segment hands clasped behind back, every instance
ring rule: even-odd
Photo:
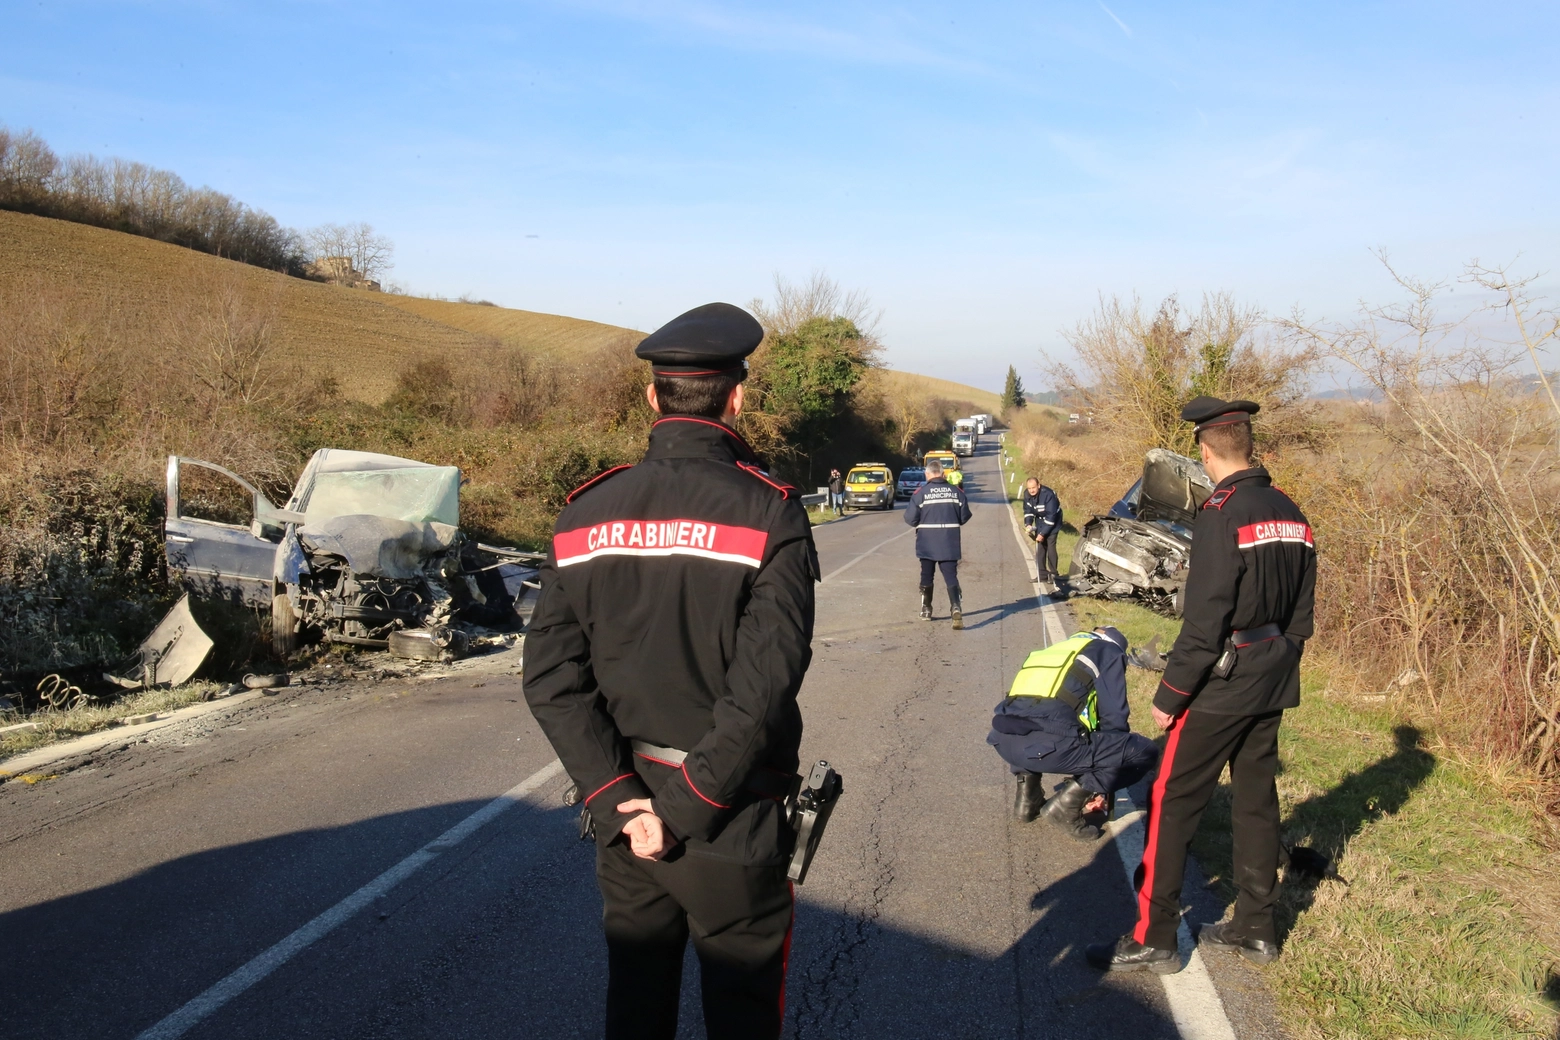
[[[669,852],[673,844],[670,840],[662,821],[655,813],[650,799],[633,799],[617,805],[617,811],[624,814],[638,812],[639,814],[623,825],[622,832],[629,840],[631,850],[636,857],[658,861]]]

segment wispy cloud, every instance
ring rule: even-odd
[[[1132,29],[1107,6],[1100,0],[1099,5],[1102,10],[1110,17],[1127,36],[1132,36]]]
[[[588,7],[607,14],[664,28],[674,24],[702,34],[706,39],[749,50],[792,53],[855,63],[938,69],[989,76],[992,70],[980,61],[952,52],[949,48],[914,38],[923,27],[906,18],[878,17],[861,26],[853,27],[746,9],[735,11],[709,0],[677,0],[651,4],[638,0],[574,0],[565,7]]]

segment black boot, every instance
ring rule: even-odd
[[[1076,840],[1083,841],[1095,841],[1101,836],[1101,830],[1088,822],[1082,814],[1082,807],[1094,796],[1093,792],[1082,786],[1075,780],[1069,780],[1046,804],[1041,814],[1048,822],[1056,826]]]
[[[920,586],[921,600],[920,618],[923,620],[932,620],[932,607],[933,589],[931,585]]]
[[[1013,814],[1018,821],[1027,823],[1034,820],[1045,803],[1042,774],[1024,772],[1015,775],[1016,787]]]
[[[952,626],[954,630],[963,630],[961,598],[961,589],[952,587],[949,592]]]

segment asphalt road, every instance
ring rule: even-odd
[[[182,1032],[187,1037],[596,1037],[605,964],[590,847],[576,840],[574,812],[561,806],[562,778],[544,772],[555,758],[526,710],[514,675],[297,689],[172,729],[41,783],[0,785],[0,937],[9,965],[0,975],[0,1018],[5,1038],[136,1038],[523,780],[542,776],[519,805],[430,856],[423,866]],[[789,977],[790,1037],[1175,1038],[1177,1034],[1157,976],[1101,976],[1083,964],[1081,945],[1121,934],[1132,923],[1132,897],[1113,841],[1084,846],[1008,820],[1009,775],[984,740],[991,710],[1027,651],[1044,644],[1039,606],[999,491],[992,443],[967,467],[975,517],[964,533],[966,631],[952,632],[939,578],[936,623],[918,621],[913,539],[902,512],[851,515],[816,530],[823,571],[814,662],[803,691],[804,762],[826,757],[845,774],[847,789],[800,901]],[[1239,1037],[1271,1037],[1271,1009],[1256,974],[1228,958],[1209,959]],[[685,980],[683,1036],[702,1037],[692,958]],[[1210,921],[1221,911],[1192,876],[1186,898]]]

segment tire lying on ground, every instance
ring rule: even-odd
[[[411,659],[438,660],[447,654],[457,657],[464,654],[468,642],[464,633],[454,629],[440,627],[392,631],[388,639],[388,650],[394,656]]]

